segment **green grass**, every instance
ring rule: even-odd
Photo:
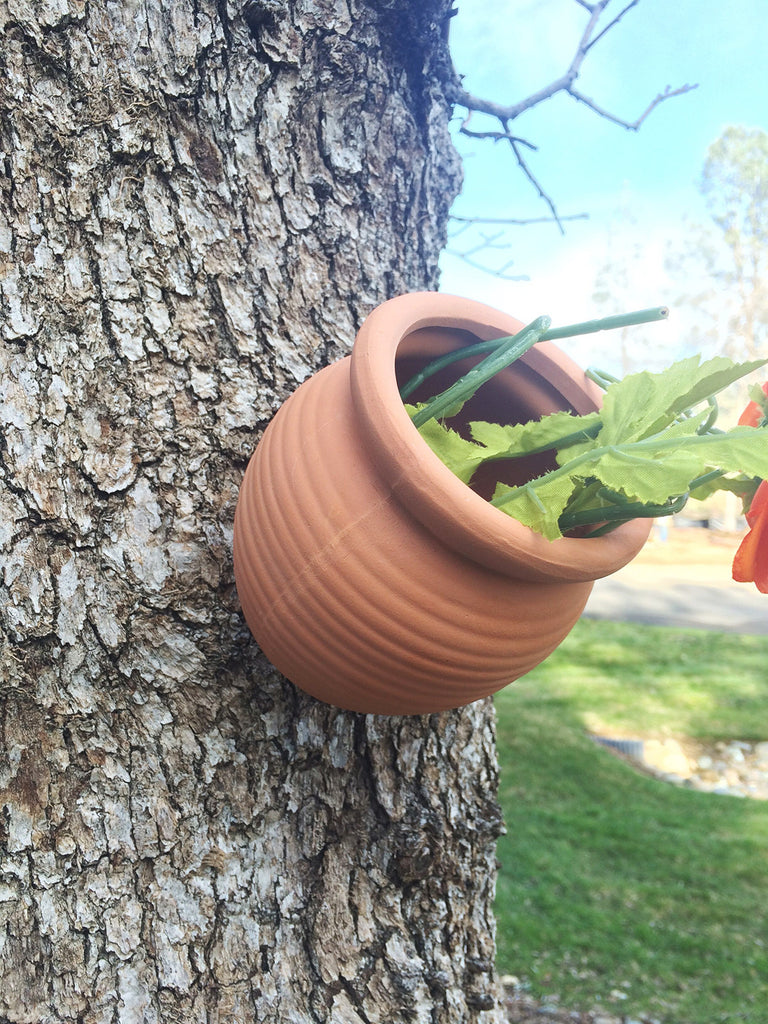
[[[507,830],[499,845],[500,872],[497,894],[499,970],[526,980],[535,996],[557,993],[563,1006],[654,1018],[667,1024],[768,1023],[768,803],[679,789],[641,774],[593,743],[585,734],[590,720],[626,734],[768,739],[768,637],[750,637],[582,620],[563,646],[545,664],[497,696],[500,792]]]

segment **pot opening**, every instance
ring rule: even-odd
[[[528,364],[530,352],[483,385],[465,405],[459,414],[451,419],[449,425],[467,439],[471,439],[469,423],[482,420],[507,425],[527,422],[559,410],[576,411],[559,390]],[[468,331],[445,328],[426,328],[413,332],[404,338],[397,351],[395,366],[398,389],[433,359],[446,352],[475,343],[481,339]],[[488,501],[499,481],[511,486],[521,485],[556,467],[553,453],[543,453],[510,460],[502,460],[481,467],[470,484],[471,489]],[[409,403],[424,402],[450,385],[484,357],[477,356],[459,361],[430,377],[408,399]]]

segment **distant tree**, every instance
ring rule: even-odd
[[[768,353],[768,133],[760,129],[749,129],[742,126],[729,126],[709,148],[703,170],[700,187],[712,221],[718,230],[716,246],[703,245],[701,249],[711,281],[721,296],[725,293],[727,301],[727,337],[723,346],[726,352],[736,358],[755,358]]]

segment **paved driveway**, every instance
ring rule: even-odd
[[[662,584],[653,588],[642,586],[614,577],[597,581],[584,613],[585,617],[687,628],[696,628],[750,634],[768,634],[768,595],[761,595],[753,587],[750,593],[743,584],[740,591],[734,592],[731,588],[683,583]]]
[[[739,538],[722,538],[702,530],[675,530],[667,543],[651,541],[633,563],[611,577],[597,581],[585,612],[585,617],[731,632],[768,635],[768,595],[761,595],[752,584],[736,584],[731,577],[731,562]]]

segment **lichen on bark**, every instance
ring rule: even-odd
[[[294,690],[260,655],[239,614],[231,563],[232,522],[239,480],[260,432],[287,395],[314,370],[346,352],[361,321],[377,303],[399,291],[436,287],[436,262],[459,173],[447,136],[445,2],[273,1],[247,3],[50,0],[0,0],[0,303],[0,589],[0,1017],[13,1023],[197,1021],[280,1022],[497,1022],[491,904],[498,819],[492,709],[486,701],[462,711],[411,719],[366,718],[324,706]]]

